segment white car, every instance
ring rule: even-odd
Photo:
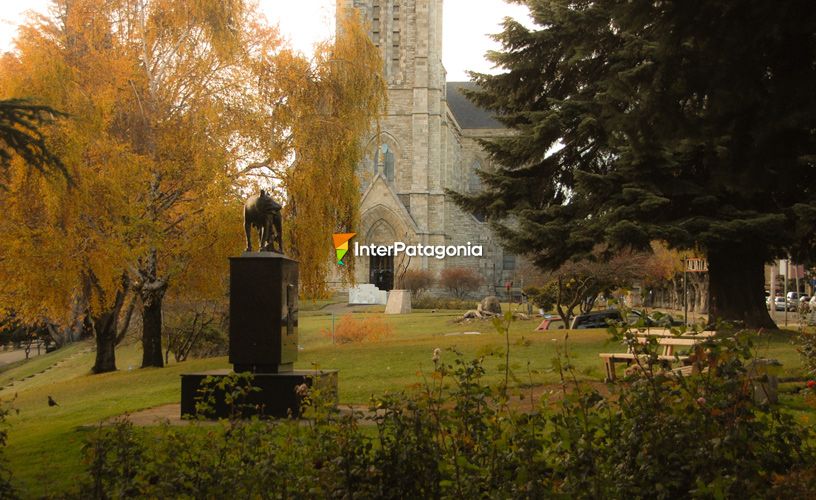
[[[786,301],[785,297],[780,296],[776,296],[773,302],[775,311],[785,311],[787,306],[787,311],[794,311],[797,309],[797,305],[798,301],[794,300],[795,301]]]

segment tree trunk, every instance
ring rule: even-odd
[[[116,371],[115,352],[115,348],[117,343],[118,325],[118,318],[125,299],[126,290],[119,290],[116,295],[114,305],[112,309],[102,314],[93,324],[95,332],[96,346],[96,360],[92,369],[93,373],[100,373]]]
[[[562,303],[563,299],[563,280],[560,275],[557,280],[557,292],[555,304],[555,309],[564,323],[564,328],[569,330],[570,326],[570,322],[572,311],[564,308]]]
[[[122,287],[117,291],[111,308],[96,317],[91,317],[90,311],[85,317],[96,340],[96,362],[91,370],[95,373],[102,373],[116,371],[116,347],[125,335],[130,324],[130,319],[133,313],[133,305],[136,299],[130,301],[130,305],[125,312],[124,320],[120,329],[119,322],[123,307],[130,288],[130,280],[127,273],[122,273]],[[91,297],[90,288],[96,288],[101,302],[105,303],[104,293],[92,269],[84,273],[86,297]]]
[[[674,309],[683,310],[684,306],[684,296],[683,281],[682,274],[678,274],[672,281],[674,297]]]
[[[728,248],[710,249],[708,254],[710,299],[709,303],[710,323],[715,324],[719,321],[726,321],[749,328],[777,329],[777,327],[769,315],[764,303],[764,264],[766,259],[760,254],[756,254],[749,249],[741,248],[736,244]]]
[[[143,334],[142,338],[143,350],[143,356],[142,367],[164,367],[164,361],[161,343],[162,327],[162,297],[159,295],[146,302],[143,302],[142,321],[143,319]]]
[[[101,326],[96,328],[96,358],[95,363],[92,369],[93,373],[102,373],[116,371],[115,349],[116,343],[116,334],[115,321],[111,320],[111,316],[115,313],[108,312],[101,316],[98,322]]]
[[[92,369],[92,373],[100,373],[116,371],[115,348],[123,336],[129,324],[133,308],[133,300],[125,315],[121,332],[119,328],[120,315],[130,288],[130,282],[127,274],[123,272],[121,288],[116,293],[113,306],[97,318],[88,320],[96,340],[96,360]],[[84,277],[89,286],[96,286],[100,290],[101,298],[104,304],[104,298],[93,271],[88,271]]]
[[[676,281],[673,277],[669,282],[669,286],[670,302],[669,308],[674,309],[679,309],[678,304],[679,306],[679,301]]]
[[[698,309],[700,313],[705,314],[709,312],[708,310],[709,304],[708,304],[710,296],[709,289],[709,279],[707,273],[701,275],[700,286],[701,293],[700,293]],[[764,286],[764,272],[763,274],[763,288]]]
[[[157,253],[154,248],[146,260],[140,260],[139,273],[139,282],[135,287],[141,299],[142,305],[143,333],[142,337],[143,355],[142,368],[149,367],[164,367],[164,358],[161,344],[162,326],[162,301],[168,285],[167,279],[158,279]]]
[[[700,312],[698,308],[699,301],[700,289],[698,278],[699,273],[693,272],[688,272],[687,281],[688,281],[689,297],[689,310],[699,314]]]

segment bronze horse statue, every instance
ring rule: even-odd
[[[259,195],[251,196],[244,205],[244,225],[246,236],[246,251],[252,251],[251,236],[251,227],[257,228],[259,235],[259,251],[276,251],[283,254],[282,239],[282,226],[281,207],[265,190],[261,190]]]

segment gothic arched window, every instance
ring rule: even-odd
[[[395,157],[391,149],[387,144],[383,143],[376,150],[374,156],[374,162],[373,169],[375,175],[381,172],[388,182],[393,182],[395,178]]]
[[[387,181],[394,181],[395,173],[394,174],[395,166],[395,160],[393,152],[390,149],[387,144],[383,144],[382,148],[384,157],[384,171]]]

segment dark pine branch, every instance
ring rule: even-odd
[[[42,128],[52,123],[56,117],[66,115],[47,106],[34,104],[22,99],[12,99],[8,100],[0,100],[0,170],[7,171],[14,155],[21,157],[29,166],[44,174],[52,174],[56,173],[64,177],[70,184],[72,181],[64,164],[48,147]]]

